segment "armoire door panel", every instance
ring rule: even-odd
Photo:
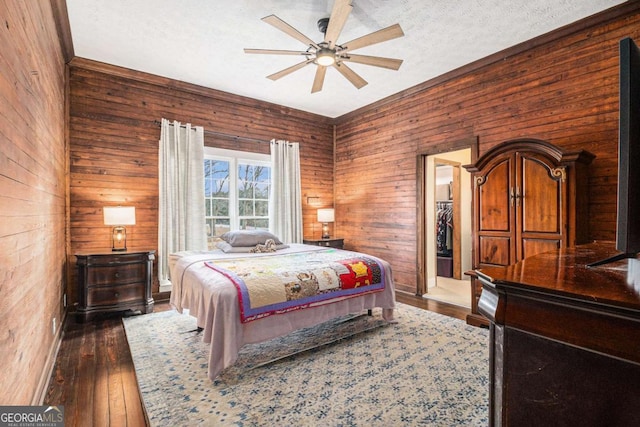
[[[485,175],[476,180],[478,187],[478,204],[479,208],[478,217],[479,231],[509,231],[511,224],[510,194],[509,190],[511,182],[511,170],[508,158],[494,167]]]
[[[561,206],[562,188],[561,181],[551,176],[549,167],[535,159],[523,158],[521,163],[522,171],[518,196],[521,209],[522,221],[521,232],[560,233],[562,225]]]
[[[474,270],[490,266],[507,266],[533,255],[585,242],[588,232],[588,203],[586,185],[588,181],[588,165],[595,156],[585,151],[566,151],[548,142],[534,139],[514,139],[494,146],[483,154],[471,165],[464,166],[474,177],[473,207],[474,211],[473,236]],[[467,320],[470,324],[488,325],[488,320],[479,314],[477,303],[472,303],[471,312]],[[480,289],[476,286],[471,288],[473,302],[479,299]]]
[[[511,258],[512,240],[510,237],[491,236],[485,236],[481,235],[479,238],[479,263],[487,265],[495,265],[504,266],[509,265],[514,262]]]
[[[520,258],[522,259],[538,254],[559,249],[561,245],[560,239],[555,240],[539,239],[529,239],[525,238],[521,240],[522,248],[522,255]]]

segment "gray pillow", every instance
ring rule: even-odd
[[[259,244],[265,244],[267,239],[273,239],[278,246],[284,244],[274,235],[268,231],[258,230],[241,230],[239,231],[230,231],[223,234],[223,235],[219,237],[233,247],[254,247]]]
[[[217,242],[217,247],[221,250],[226,253],[250,253],[257,246],[237,246],[235,247],[224,241]],[[285,244],[277,244],[276,248],[277,250],[282,249],[290,247]]]

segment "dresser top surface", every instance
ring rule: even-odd
[[[73,254],[77,257],[102,256],[107,256],[130,255],[151,254],[155,254],[156,251],[153,249],[137,248],[132,248],[125,251],[113,251],[110,249],[106,249],[80,252]]]
[[[596,267],[587,267],[588,264],[605,259],[617,254],[611,242],[582,245],[575,248],[542,253],[523,260],[516,264],[504,267],[486,267],[478,270],[478,275],[496,286],[548,294],[559,297],[597,304],[629,309],[640,312],[640,258],[627,259]]]

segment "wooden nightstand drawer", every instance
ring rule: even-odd
[[[134,264],[127,264],[111,266],[96,266],[90,269],[87,273],[87,286],[120,283],[140,282],[145,280],[145,269],[143,264],[138,263]]]
[[[303,239],[303,243],[306,244],[318,246],[338,248],[339,249],[343,249],[344,245],[344,239],[340,238],[331,238],[329,239]]]
[[[153,261],[155,257],[155,251],[136,251],[118,252],[106,251],[101,253],[81,254],[76,254],[78,273],[78,304],[76,313],[78,321],[82,322],[90,320],[98,313],[125,311],[148,313],[153,312],[154,302],[151,291]]]
[[[141,282],[132,284],[113,286],[109,286],[89,287],[87,294],[87,304],[94,307],[103,306],[109,306],[124,303],[142,301],[145,297],[145,284]]]

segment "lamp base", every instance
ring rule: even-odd
[[[112,241],[112,251],[127,251],[126,232],[126,228],[123,226],[117,226],[113,228]]]
[[[330,239],[330,237],[328,223],[323,223],[322,232],[322,239]]]

